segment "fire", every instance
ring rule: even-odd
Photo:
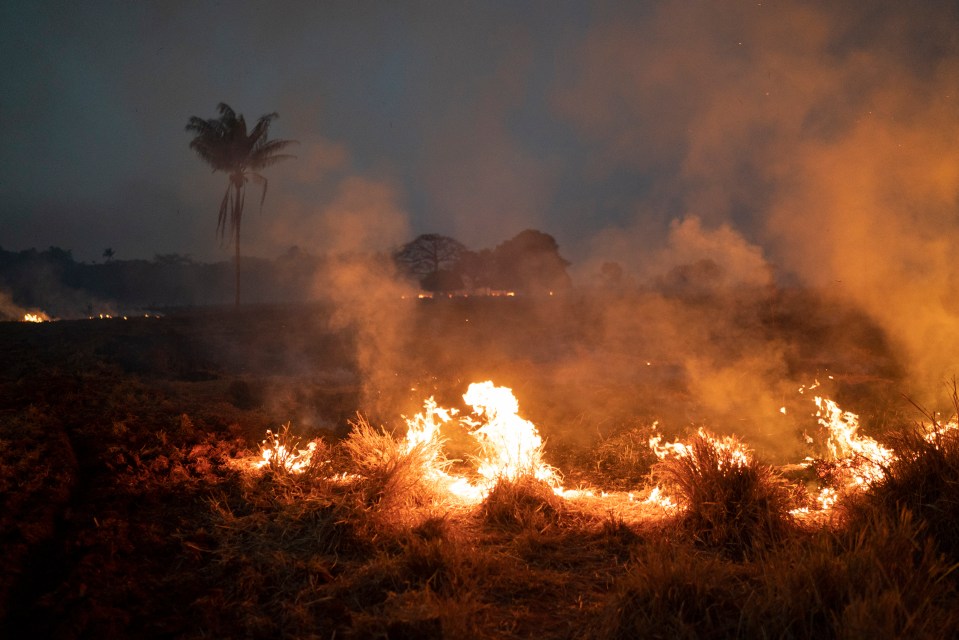
[[[739,440],[731,436],[717,437],[701,428],[697,430],[697,435],[706,440],[719,451],[730,455],[731,463],[736,466],[746,466],[750,461],[748,451]],[[649,445],[654,454],[661,460],[667,457],[688,457],[693,455],[692,449],[689,445],[678,441],[662,444],[663,435],[654,435],[649,440]]]
[[[563,491],[557,471],[542,461],[543,441],[533,423],[520,417],[518,403],[510,388],[496,386],[490,381],[471,384],[463,399],[473,410],[473,416],[458,417],[458,410],[439,407],[432,397],[425,401],[423,411],[406,420],[407,431],[399,447],[407,454],[419,446],[431,453],[423,462],[422,474],[459,501],[474,503],[481,501],[500,480],[514,480],[528,476],[547,483],[561,496]],[[312,442],[304,449],[298,449],[298,440],[289,434],[289,424],[278,433],[269,432],[261,444],[260,457],[251,465],[257,469],[267,467],[300,474],[311,465],[316,443]],[[450,463],[442,453],[442,428],[448,425],[454,428],[465,428],[478,444],[480,453],[475,459],[476,479],[447,472]]]
[[[479,461],[478,471],[490,487],[500,479],[515,480],[522,476],[530,476],[553,485],[558,485],[557,472],[542,461],[543,442],[534,424],[520,417],[518,403],[510,388],[494,386],[491,381],[471,384],[463,398],[483,420],[463,420],[474,429],[469,433],[480,442],[483,454]]]
[[[708,432],[704,428],[699,428],[696,435],[709,443],[711,447],[721,454],[717,459],[717,467],[720,471],[728,464],[736,468],[747,466],[750,462],[749,454],[743,443],[731,436],[716,436]],[[662,434],[656,434],[649,438],[648,445],[657,458],[661,460],[668,458],[692,458],[696,455],[693,447],[689,444],[677,440],[664,443]],[[674,511],[681,508],[680,504],[664,492],[660,486],[655,485],[644,502],[648,505],[656,506],[668,512]],[[653,430],[658,425],[654,423]]]
[[[51,321],[51,319],[48,315],[41,311],[34,313],[26,313],[23,318],[24,322],[38,323]]]
[[[448,424],[467,429],[469,434],[479,445],[481,451],[474,461],[478,478],[474,481],[463,475],[451,475],[445,470],[446,462],[438,457],[427,464],[426,475],[448,490],[450,494],[466,502],[480,502],[501,479],[512,480],[527,476],[546,482],[558,492],[562,492],[557,471],[542,461],[543,442],[534,424],[518,415],[519,408],[517,400],[509,388],[495,386],[492,381],[471,384],[463,398],[465,403],[472,407],[474,415],[455,418],[457,410],[438,407],[432,397],[424,403],[424,411],[406,420],[407,430],[405,444],[408,451],[418,444],[440,440],[441,427]]]
[[[277,434],[268,429],[266,438],[261,444],[260,458],[253,464],[254,468],[260,469],[266,467],[276,471],[283,471],[296,474],[304,472],[311,464],[317,445],[316,441],[311,441],[305,449],[299,449],[299,439],[289,433],[290,426],[288,422]]]
[[[834,401],[817,396],[814,400],[818,409],[817,416],[819,424],[828,431],[827,446],[833,461],[838,463],[847,473],[850,480],[850,488],[864,488],[880,479],[883,475],[883,471],[895,458],[894,451],[883,446],[871,437],[858,434],[859,419],[856,414],[844,411]]]
[[[677,503],[669,496],[665,494],[659,486],[654,486],[650,492],[644,503],[648,505],[656,506],[666,511],[675,511],[678,507]]]
[[[563,487],[560,472],[544,461],[544,442],[536,426],[519,414],[519,404],[511,389],[487,381],[470,384],[462,398],[469,411],[440,407],[432,397],[424,401],[422,411],[409,418],[404,417],[406,432],[396,444],[402,454],[417,453],[420,474],[454,504],[477,504],[486,498],[498,482],[531,477],[548,485],[556,495],[569,500],[598,501],[624,509],[656,507],[660,513],[684,509],[683,501],[667,494],[660,486],[636,487],[637,499],[633,493],[617,494],[587,488],[569,489]],[[859,417],[855,414],[841,409],[837,403],[827,398],[815,396],[816,419],[828,437],[823,444],[826,460],[807,457],[800,467],[819,465],[826,470],[821,476],[830,478],[811,504],[792,511],[794,515],[824,514],[833,508],[844,493],[864,490],[882,478],[887,468],[896,458],[895,452],[872,438],[859,433]],[[301,449],[298,439],[290,435],[288,423],[277,433],[269,431],[252,466],[257,469],[267,468],[297,474],[316,467],[314,456],[318,449],[316,440]],[[740,440],[732,436],[717,436],[700,427],[695,434],[719,454],[715,460],[720,471],[752,465],[752,454]],[[655,423],[647,445],[659,460],[697,457],[696,440],[666,442]],[[474,444],[476,453],[464,461],[450,461],[443,450],[447,435],[457,431],[466,433]],[[926,437],[931,443],[948,431],[959,429],[959,417],[945,424],[935,423]],[[454,462],[466,462],[454,472],[450,469]],[[816,388],[818,383],[799,391]],[[807,444],[815,441],[806,435]]]

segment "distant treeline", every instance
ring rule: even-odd
[[[494,290],[510,291],[522,295],[541,295],[570,288],[567,263],[560,255],[554,238],[540,231],[527,230],[491,249],[471,251],[454,239],[433,234],[422,235],[393,252],[360,256],[317,256],[293,246],[276,259],[245,257],[241,264],[243,299],[245,303],[277,303],[322,300],[334,280],[337,269],[357,260],[378,262],[391,268],[376,270],[381,273],[393,273],[428,291],[469,293]],[[0,313],[8,319],[22,317],[24,310],[39,310],[61,319],[171,308],[228,304],[234,300],[235,271],[233,262],[202,263],[180,254],[157,255],[151,260],[117,260],[113,249],[104,250],[102,262],[87,263],[75,261],[70,250],[54,247],[41,251],[30,249],[18,251],[0,250]]]
[[[225,304],[232,301],[235,274],[231,262],[201,263],[179,254],[156,255],[153,260],[107,260],[100,263],[76,262],[70,251],[51,246],[46,250],[0,251],[0,289],[19,307],[42,310],[57,317],[70,317],[169,307]],[[282,302],[306,300],[311,297],[315,275],[323,269],[324,259],[293,248],[277,259],[246,258],[242,265],[245,300],[251,302]]]

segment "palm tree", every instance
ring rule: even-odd
[[[217,119],[204,119],[194,116],[189,119],[186,130],[195,134],[190,143],[191,148],[216,171],[222,171],[229,174],[229,182],[219,209],[217,230],[222,241],[228,225],[235,248],[236,284],[236,306],[240,305],[240,232],[245,199],[245,184],[251,180],[263,186],[260,204],[261,211],[265,199],[268,182],[258,171],[275,163],[292,156],[278,153],[296,140],[267,140],[270,123],[279,116],[276,112],[261,116],[249,134],[243,114],[238,115],[225,103],[220,103],[217,108],[220,115]]]

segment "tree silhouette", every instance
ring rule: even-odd
[[[558,244],[551,235],[535,230],[527,229],[497,246],[492,254],[494,265],[493,283],[497,288],[510,289],[527,294],[551,294],[556,291],[564,291],[570,288],[571,280],[565,268],[571,264],[559,255]]]
[[[401,247],[393,255],[394,259],[402,268],[419,279],[420,285],[424,290],[437,292],[457,290],[463,288],[463,278],[455,270],[462,256],[469,251],[462,243],[450,237],[437,234],[423,234]]]
[[[467,248],[461,243],[450,237],[437,234],[422,234],[412,241],[404,245],[394,254],[394,260],[411,273],[421,277],[429,276],[443,270],[448,270],[456,264]]]
[[[225,237],[227,224],[235,246],[236,290],[236,306],[240,305],[240,233],[245,200],[246,182],[253,181],[263,186],[260,204],[261,211],[266,196],[268,181],[258,171],[291,156],[279,153],[296,140],[268,140],[269,124],[279,115],[275,112],[260,117],[249,133],[243,114],[238,115],[225,103],[220,103],[217,108],[220,116],[214,119],[204,119],[194,116],[189,119],[186,130],[195,134],[190,143],[191,148],[216,171],[221,171],[229,174],[229,181],[219,209],[217,230],[221,238]]]

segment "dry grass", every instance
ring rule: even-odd
[[[890,443],[897,454],[897,459],[884,469],[883,475],[861,499],[847,502],[846,513],[850,527],[859,528],[869,525],[877,509],[888,518],[896,517],[900,511],[907,510],[935,542],[938,549],[955,562],[959,562],[959,532],[956,527],[959,522],[959,434],[955,431],[945,433],[940,430],[934,431],[932,439],[927,439],[925,430],[906,429],[890,437]]]
[[[683,470],[698,516],[681,526],[620,496],[565,501],[533,481],[500,486],[482,507],[453,509],[418,471],[439,461],[434,450],[408,451],[399,439],[362,421],[349,436],[344,428],[362,393],[346,359],[329,355],[343,341],[305,330],[283,351],[276,316],[260,326],[171,320],[160,325],[53,325],[0,337],[9,366],[0,377],[0,452],[0,529],[7,572],[0,582],[8,617],[0,622],[0,637],[182,637],[559,639],[637,637],[755,638],[959,638],[959,607],[954,554],[955,448],[891,443],[905,460],[828,530],[793,529],[779,519],[788,500],[764,469],[722,469],[722,462]],[[503,339],[501,313],[478,314],[472,307],[452,316],[447,329],[423,333],[426,357],[408,367],[436,372],[430,357],[441,358],[451,381],[500,364],[490,375],[527,375],[539,408],[559,400],[555,385],[538,384],[556,363],[528,357],[541,331],[532,322]],[[577,459],[599,488],[624,487],[643,495],[648,459],[642,431],[622,432],[592,448],[576,445]],[[279,417],[296,417],[305,439],[321,432],[316,465],[297,475],[280,468],[238,472],[236,464]],[[470,370],[451,358],[446,337],[464,325],[502,347],[484,354],[464,349]],[[659,393],[686,402],[688,397],[659,385],[642,397],[623,394],[617,407],[633,409]],[[346,371],[335,384],[316,382],[324,367]],[[251,396],[262,394],[260,409],[233,379],[249,380]],[[807,307],[799,305],[796,322],[806,322]],[[257,351],[254,332],[270,338]],[[607,420],[636,424],[618,413]],[[813,355],[830,351],[815,341]]]
[[[592,450],[592,469],[602,486],[619,490],[630,490],[643,485],[657,459],[649,446],[649,440],[653,432],[650,428],[631,427],[613,434],[600,440]]]
[[[792,520],[789,511],[794,503],[794,490],[770,467],[752,458],[745,462],[737,458],[730,448],[721,446],[702,432],[691,439],[689,455],[665,458],[654,467],[654,475],[678,497],[684,508],[678,518],[679,527],[696,542],[708,548],[719,549],[738,557],[763,549],[781,540],[791,530]]]
[[[353,485],[361,494],[363,502],[369,506],[388,511],[403,507],[420,507],[430,504],[436,497],[435,488],[423,471],[432,466],[444,467],[441,444],[436,441],[421,443],[409,448],[401,441],[385,430],[372,427],[363,416],[358,416],[352,423],[352,431],[340,445],[348,460],[347,472],[360,476]]]
[[[636,638],[723,638],[736,637],[745,594],[744,581],[745,569],[720,558],[682,546],[656,543],[637,549],[635,557],[626,568],[626,573],[618,581],[600,614],[592,637],[597,639],[624,640]]]
[[[819,532],[778,549],[763,558],[757,566],[758,586],[748,600],[742,635],[749,638],[764,633],[767,637],[820,638],[954,638],[959,630],[959,617],[954,608],[956,593],[954,581],[948,578],[954,568],[944,561],[929,542],[920,525],[905,511],[895,515],[875,511],[853,528]]]
[[[494,486],[480,507],[484,521],[490,525],[510,530],[523,530],[527,529],[542,531],[559,523],[563,517],[566,510],[562,499],[557,496],[549,485],[530,476],[521,476],[515,480],[502,479]]]

